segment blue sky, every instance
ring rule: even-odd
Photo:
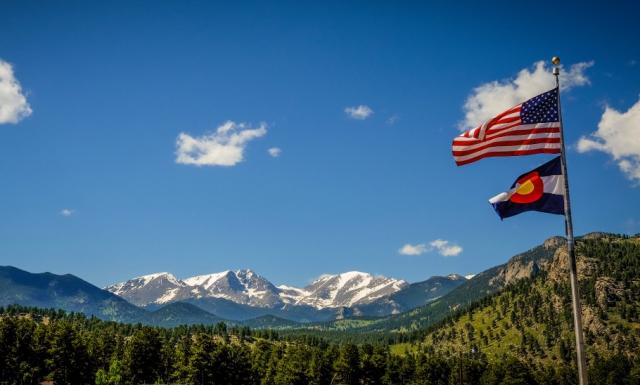
[[[535,77],[535,63],[560,54],[567,69],[579,62],[573,81],[583,82],[562,93],[576,234],[594,231],[640,233],[639,132],[640,56],[637,31],[638,2],[621,2],[615,6],[585,2],[578,7],[559,2],[467,4],[396,2],[246,2],[234,4],[203,2],[46,2],[8,1],[0,14],[0,59],[9,66],[31,113],[19,102],[14,119],[0,124],[0,263],[38,272],[72,273],[100,286],[150,272],[169,271],[180,277],[229,269],[251,268],[275,282],[302,285],[320,274],[359,270],[417,281],[438,274],[479,272],[564,231],[562,217],[529,212],[501,222],[486,200],[507,188],[518,175],[550,159],[546,156],[487,159],[458,169],[450,155],[450,143],[466,116],[465,104],[479,86],[498,80],[491,92],[527,93],[513,83],[524,68]],[[208,148],[216,146],[215,131],[227,121],[235,122],[231,132],[254,130],[253,138],[238,140],[230,153],[214,154],[202,161],[227,165],[197,165],[176,161],[179,134]],[[439,238],[463,249],[457,256],[444,256],[428,245]],[[427,248],[421,255],[401,255],[398,250],[406,244]],[[345,108],[368,107],[359,111],[354,119]],[[268,153],[272,147],[282,151],[276,158]]]

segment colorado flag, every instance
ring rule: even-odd
[[[516,215],[526,211],[536,211],[564,215],[564,199],[563,195],[564,187],[564,177],[561,171],[561,158],[559,156],[531,171],[519,176],[508,191],[499,194],[489,200],[499,216],[502,219]]]

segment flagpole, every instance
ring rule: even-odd
[[[560,67],[559,69],[560,60],[557,56],[551,60],[554,66],[553,71],[555,78],[558,91],[558,112],[561,129],[560,128],[561,150],[561,163],[562,173],[564,177],[564,196],[565,218],[565,228],[567,239],[572,300],[574,327],[576,342],[577,363],[579,382],[580,385],[588,385],[588,381],[586,363],[586,357],[584,347],[584,341],[582,323],[581,310],[575,253],[575,244],[574,239],[569,191],[569,181],[567,169],[565,142],[560,100],[560,86],[559,81]]]

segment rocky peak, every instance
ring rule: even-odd
[[[542,245],[545,249],[554,249],[558,248],[562,244],[566,243],[566,239],[564,237],[558,236],[554,236],[545,240]]]
[[[277,292],[278,290],[272,283],[265,278],[257,274],[253,271],[249,269],[242,269],[235,272],[237,278],[246,289],[251,288],[255,290],[265,290],[273,292]]]
[[[553,263],[554,255],[560,250],[566,250],[562,246],[566,244],[566,240],[561,237],[551,237],[544,241],[542,245],[533,248],[525,252],[512,257],[506,264],[499,266],[497,274],[489,281],[489,285],[497,287],[503,287],[519,279],[532,277],[540,271],[548,269],[550,264]]]
[[[454,273],[446,276],[447,279],[455,281],[460,280],[467,280],[467,278],[461,275]]]

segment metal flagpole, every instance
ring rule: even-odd
[[[565,228],[567,240],[569,260],[572,303],[576,344],[578,375],[580,385],[588,385],[588,381],[586,367],[586,359],[584,347],[584,341],[581,314],[581,308],[577,275],[574,240],[569,192],[569,184],[565,151],[564,128],[562,117],[560,101],[559,75],[560,71],[559,65],[560,63],[560,57],[555,57],[551,60],[554,66],[553,71],[555,78],[558,91],[558,112],[560,125],[561,153],[561,163],[562,173],[564,177],[564,197],[565,219]]]

